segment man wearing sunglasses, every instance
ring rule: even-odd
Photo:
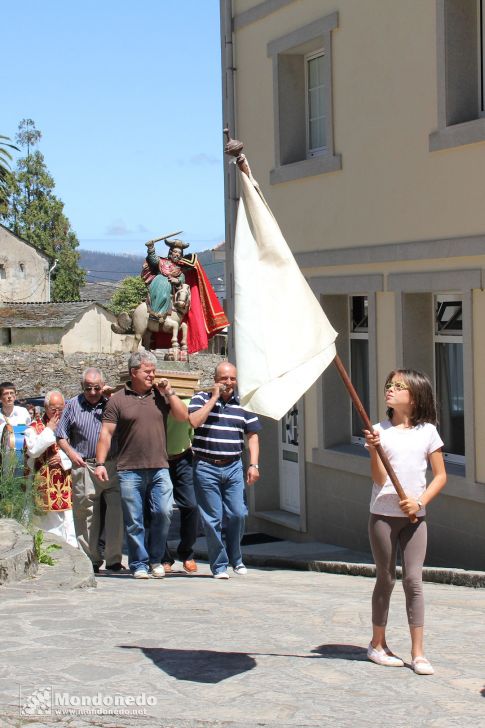
[[[72,461],[73,513],[78,543],[92,561],[94,570],[96,574],[104,560],[99,548],[99,540],[101,528],[101,508],[103,499],[106,506],[104,523],[105,539],[104,557],[106,561],[106,568],[111,571],[121,571],[122,565],[123,520],[119,483],[114,459],[115,445],[111,450],[106,462],[109,480],[104,482],[95,476],[95,453],[105,407],[108,401],[106,394],[110,389],[105,384],[101,369],[90,367],[83,371],[81,379],[82,393],[67,401],[56,432],[59,445]]]

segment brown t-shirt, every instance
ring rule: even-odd
[[[154,468],[168,468],[168,460],[166,448],[166,424],[169,407],[164,398],[157,389],[153,388],[145,395],[139,395],[131,389],[131,382],[128,382],[123,389],[115,393],[107,403],[103,416],[103,421],[116,424],[116,434],[118,445],[117,470],[132,470]]]

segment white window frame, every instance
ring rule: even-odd
[[[460,300],[462,304],[462,315],[463,313],[463,296],[461,293],[451,294],[448,292],[445,294],[435,293],[432,298],[433,312],[433,363],[435,375],[435,382],[437,381],[436,352],[436,344],[461,344],[464,357],[464,346],[463,331],[454,333],[449,332],[445,334],[437,333],[436,326],[436,304],[438,300],[443,302]],[[464,465],[466,460],[465,454],[461,455],[443,450],[443,456],[447,462]]]
[[[477,0],[478,5],[477,12],[479,20],[477,26],[478,38],[477,45],[479,57],[478,62],[478,66],[479,72],[478,77],[480,106],[479,111],[479,116],[483,118],[485,115],[485,6],[484,0]]]
[[[316,51],[308,54],[304,57],[305,67],[305,107],[306,129],[306,151],[307,159],[322,155],[326,153],[328,148],[328,144],[318,147],[310,148],[310,101],[309,94],[310,90],[309,83],[309,63],[318,58],[323,58],[324,62],[326,54],[324,48],[321,48]],[[321,122],[323,125],[325,139],[327,140],[327,136],[326,119],[328,111],[325,107],[324,112]],[[325,90],[325,84],[322,82],[323,98],[324,105],[326,105]]]

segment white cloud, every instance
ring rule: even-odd
[[[221,164],[221,160],[216,157],[203,152],[193,155],[189,159],[189,163],[195,165],[217,165]]]

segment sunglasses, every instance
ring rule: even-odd
[[[93,391],[98,392],[102,390],[102,387],[97,385],[95,386],[84,386],[84,391]]]
[[[395,389],[397,391],[402,391],[407,390],[410,388],[403,382],[389,382],[385,384],[385,390],[387,391],[391,389]]]

